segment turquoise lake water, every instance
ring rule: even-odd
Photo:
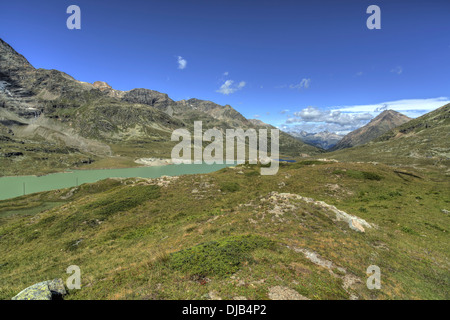
[[[139,177],[146,178],[157,178],[165,175],[170,176],[177,176],[185,174],[200,174],[213,172],[232,165],[222,164],[214,164],[210,165],[204,164],[182,164],[178,165],[173,165],[117,169],[85,170],[74,170],[70,172],[58,173],[41,176],[24,176],[0,177],[0,200],[8,199],[26,194],[38,192],[72,187],[86,183],[90,183],[112,177],[123,178]]]

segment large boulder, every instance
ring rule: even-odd
[[[64,286],[63,280],[59,278],[59,279],[50,280],[38,283],[31,286],[23,290],[11,299],[13,300],[56,300],[61,299],[67,293]]]

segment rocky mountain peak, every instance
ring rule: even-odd
[[[4,73],[9,74],[22,71],[31,70],[35,68],[30,64],[26,58],[17,52],[7,43],[0,38],[0,70]]]
[[[372,120],[383,119],[387,120],[389,119],[400,118],[404,118],[405,117],[409,119],[409,118],[401,113],[394,110],[386,110],[382,112]]]
[[[112,89],[112,88],[108,83],[101,81],[97,81],[93,83],[93,86],[101,91],[108,90],[108,89]]]
[[[369,123],[362,127],[356,130],[351,132],[344,137],[332,150],[337,150],[356,146],[361,145],[374,140],[390,130],[403,124],[411,120],[412,119],[394,110],[385,110],[376,117],[372,119]]]

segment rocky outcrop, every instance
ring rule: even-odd
[[[64,284],[62,279],[53,279],[55,280],[50,280],[38,283],[31,286],[23,290],[11,299],[13,300],[60,300],[63,296],[67,294]]]
[[[168,95],[154,90],[138,88],[126,92],[122,98],[122,100],[127,102],[134,103],[143,104],[151,106],[163,111],[170,115],[172,108],[170,108],[175,102],[171,99],[170,99]]]
[[[260,202],[267,204],[269,209],[266,213],[272,214],[272,222],[284,222],[283,216],[287,212],[297,209],[295,202],[297,200],[311,204],[323,210],[334,222],[342,221],[348,224],[349,228],[358,232],[365,232],[365,228],[371,228],[374,226],[363,219],[345,212],[336,208],[335,206],[327,204],[323,201],[317,201],[311,198],[301,196],[301,195],[289,193],[280,193],[273,191],[268,194],[267,196],[260,198]]]
[[[93,86],[101,91],[103,91],[108,90],[113,88],[108,84],[105,82],[99,81],[97,81],[93,83]]]
[[[305,248],[301,248],[286,246],[290,249],[296,252],[304,254],[305,257],[313,263],[328,270],[331,275],[342,280],[342,287],[349,295],[349,300],[356,300],[359,298],[351,291],[357,286],[363,283],[361,279],[355,275],[349,272],[344,268],[337,265],[331,261],[324,258],[317,253],[311,250]]]
[[[0,38],[0,72],[10,75],[10,74],[14,74],[20,71],[34,70],[34,68],[28,61],[26,58],[19,54],[7,43]]]

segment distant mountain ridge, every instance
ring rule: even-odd
[[[288,133],[304,142],[309,144],[326,150],[330,149],[336,145],[344,136],[334,133],[326,131],[319,132],[315,133],[311,133],[304,131],[293,131],[291,129]]]
[[[412,119],[396,111],[392,110],[385,110],[367,124],[360,128],[351,132],[342,138],[331,150],[331,151],[354,147],[367,143],[379,137],[390,130],[403,124],[411,120]]]

